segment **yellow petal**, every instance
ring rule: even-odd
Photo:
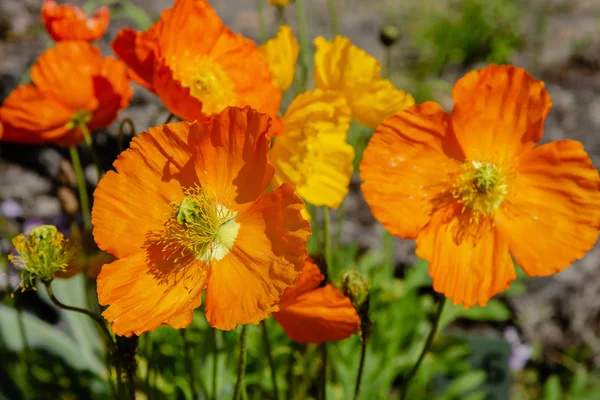
[[[291,3],[292,0],[269,0],[269,2],[271,5],[283,7],[286,6]]]
[[[317,49],[315,55],[315,80],[318,88],[337,91],[345,98],[351,110],[352,116],[357,122],[370,127],[376,127],[386,118],[397,113],[414,104],[414,100],[412,96],[398,89],[388,80],[381,79],[380,66],[376,59],[361,49],[353,45],[348,38],[337,36],[330,42],[321,37],[316,38],[314,42]]]
[[[275,38],[268,40],[264,45],[260,46],[261,52],[265,55],[274,78],[275,85],[282,91],[287,90],[291,85],[294,79],[299,50],[298,43],[290,27],[286,25],[282,25],[279,30]]]
[[[318,37],[313,41],[316,48],[314,59],[315,81],[318,88],[326,90],[344,90],[353,86],[371,82],[381,79],[380,72],[380,67],[376,59],[361,49],[353,45],[348,38],[337,35],[331,43],[322,37]]]
[[[294,184],[297,192],[303,199],[315,205],[337,208],[347,193],[353,167],[354,149],[345,142],[350,122],[350,111],[343,97],[336,93],[317,89],[303,94],[294,99],[283,118],[284,129],[276,139],[272,149],[271,160],[275,169],[274,181],[276,185],[286,182]]]
[[[347,97],[349,105],[352,111],[353,118],[358,122],[364,125],[375,128],[382,123],[385,119],[398,113],[415,104],[414,98],[410,94],[398,89],[388,80],[380,80],[363,84],[352,89]]]

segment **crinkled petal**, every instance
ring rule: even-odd
[[[334,92],[321,91],[317,89],[303,94],[295,98],[283,118],[284,131],[277,137],[272,150],[271,159],[276,170],[274,183],[279,184],[285,181],[294,184],[299,195],[307,201],[318,206],[325,205],[336,209],[347,193],[353,169],[354,149],[345,142],[350,122],[349,110],[343,98]]]
[[[317,288],[322,283],[325,278],[320,271],[318,266],[308,257],[305,261],[303,270],[298,274],[297,283],[293,286],[286,289],[279,302],[280,308],[284,309],[287,303],[294,303],[296,298],[304,293],[309,292]]]
[[[551,99],[542,82],[535,80],[523,69],[512,66],[491,66],[468,73],[456,83],[453,90],[454,108],[452,114],[452,119],[457,138],[463,148],[468,159],[473,160],[495,162],[503,162],[507,159],[514,159],[522,152],[533,147],[541,138],[544,120],[551,107]]]
[[[290,27],[286,25],[282,25],[279,30],[275,38],[269,40],[259,48],[265,56],[269,65],[276,86],[279,90],[284,91],[290,87],[294,79],[299,51],[299,45]]]
[[[309,223],[301,217],[301,211],[304,207],[303,203],[294,193],[292,185],[284,185],[268,193],[259,200],[249,209],[237,216],[236,220],[240,225],[233,248],[222,260],[211,262],[206,297],[206,315],[211,326],[224,330],[234,329],[238,324],[255,324],[268,317],[273,311],[277,311],[277,303],[285,289],[295,284],[298,271],[302,269],[307,256],[306,241],[310,233]]]
[[[315,80],[317,87],[321,89],[338,90],[343,90],[362,83],[369,83],[380,79],[380,67],[376,59],[361,49],[353,45],[348,38],[337,35],[333,41],[328,41],[322,37],[318,37],[313,41],[316,48],[314,66]]]
[[[431,200],[439,193],[445,189],[444,180],[449,170],[454,170],[462,156],[460,148],[457,144],[451,128],[450,116],[436,103],[426,102],[386,119],[377,129],[364,152],[361,166],[362,192],[375,217],[393,234],[405,238],[415,238],[428,221],[432,208]]]
[[[100,39],[105,33],[109,23],[110,17],[110,12],[107,6],[102,6],[96,10],[94,14],[88,19],[85,14],[80,8],[67,4],[59,5],[53,0],[44,0],[41,13],[43,22],[50,36],[56,41],[64,41],[68,40],[72,41],[79,40],[90,42]]]
[[[184,196],[182,188],[192,186],[197,179],[189,163],[191,152],[187,144],[190,125],[187,121],[152,128],[133,139],[129,149],[123,152],[114,164],[116,172],[110,171],[103,177],[94,193],[94,205],[92,211],[93,232],[96,242],[100,248],[118,257],[124,257],[138,252],[143,247],[148,231],[160,230],[169,210],[169,204],[173,201],[181,200]]]
[[[398,89],[389,80],[378,80],[368,83],[361,84],[347,90],[347,97],[349,105],[352,111],[353,118],[358,122],[366,126],[374,128],[381,124],[385,119],[402,111],[415,104],[412,96]]]
[[[600,180],[598,172],[585,152],[580,142],[568,140],[563,140],[542,145],[521,156],[519,170],[510,196],[505,199],[497,219],[497,224],[504,232],[509,241],[510,250],[517,263],[530,275],[548,275],[556,273],[567,267],[580,258],[596,243],[600,229]]]
[[[149,262],[147,252],[141,251],[103,266],[102,270],[97,279],[98,300],[101,305],[110,305],[102,314],[112,325],[113,331],[118,335],[126,336],[139,335],[147,331],[152,331],[162,324],[168,324],[176,328],[186,327],[191,321],[193,310],[201,305],[201,293],[206,285],[207,269],[204,263],[189,257],[179,260],[179,263],[172,262],[158,270]]]
[[[31,69],[31,78],[36,87],[45,95],[53,97],[72,110],[93,110],[98,106],[98,101],[94,96],[94,86],[92,77],[99,72],[102,61],[100,50],[86,42],[79,41],[58,42],[54,47],[42,53],[35,65]]]
[[[266,135],[270,124],[269,117],[248,107],[244,109],[233,107],[224,110],[208,122],[199,122],[192,125],[195,132],[190,138],[190,144],[194,153],[194,165],[201,185],[206,189],[213,192],[219,202],[230,209],[235,209],[238,205],[255,202],[267,189],[273,175],[273,167],[268,163],[269,141]]]
[[[128,76],[126,67],[123,62],[108,57],[102,60],[101,67],[98,75],[93,77],[94,91],[94,95],[98,101],[98,108],[94,111],[92,119],[88,125],[91,131],[109,126],[117,117],[119,111],[127,107],[132,96],[132,90]]]
[[[360,327],[360,319],[350,300],[337,289],[328,283],[326,286],[301,294],[292,301],[287,301],[285,307],[280,304],[280,311],[273,313],[274,317],[283,328],[290,339],[299,342],[317,343],[330,342],[345,339],[358,331]]]
[[[493,296],[507,289],[516,277],[513,261],[510,256],[508,238],[487,219],[474,228],[469,220],[469,214],[461,212],[461,206],[450,207],[437,211],[416,238],[417,247],[416,254],[429,262],[429,274],[433,280],[433,287],[435,291],[442,293],[454,303],[469,307],[476,305],[485,306]]]
[[[146,88],[153,90],[153,81],[154,65],[157,51],[156,34],[156,23],[147,32],[139,32],[129,28],[120,29],[112,44],[112,49],[119,58],[125,62],[130,69],[129,72],[130,77],[137,83]]]

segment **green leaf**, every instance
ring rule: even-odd
[[[556,375],[551,375],[546,381],[544,385],[544,394],[543,400],[562,400],[562,389],[559,377]]]
[[[67,364],[76,369],[81,370],[88,370],[100,376],[105,375],[105,367],[96,357],[82,357],[82,352],[72,339],[55,327],[40,320],[39,319],[23,312],[22,317],[28,343],[32,348],[43,349],[63,359]],[[0,341],[9,351],[22,351],[24,347],[23,340],[20,333],[18,320],[19,316],[16,310],[0,304]]]
[[[470,371],[459,377],[449,384],[444,394],[443,399],[448,399],[463,398],[464,395],[476,389],[484,383],[486,379],[486,374],[482,371]]]

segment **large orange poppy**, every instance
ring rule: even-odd
[[[77,145],[82,139],[81,124],[85,124],[90,131],[108,126],[115,120],[120,110],[128,105],[132,92],[125,66],[122,62],[109,57],[103,59],[98,48],[83,41],[57,42],[55,47],[45,51],[31,69],[31,78],[34,84],[20,86],[7,97],[0,109],[0,119],[4,125],[3,141],[26,143],[45,143],[50,142],[65,146]]]
[[[303,270],[298,277],[298,283],[284,292],[279,304],[280,311],[273,314],[274,318],[280,324],[291,339],[297,342],[322,343],[321,342],[342,340],[357,332],[360,327],[360,319],[349,298],[345,297],[341,291],[330,284],[322,285],[324,278],[319,269],[311,260],[307,259]]]
[[[132,69],[132,79],[156,93],[171,112],[184,120],[194,120],[217,114],[227,106],[250,106],[275,118],[279,108],[282,93],[276,87],[265,57],[252,41],[232,31],[224,25],[206,0],[176,0],[173,7],[164,11],[159,19],[147,32],[138,32],[131,29],[122,29],[113,43],[114,52]]]
[[[44,0],[41,12],[42,20],[49,34],[55,41],[72,40],[80,40],[90,42],[100,39],[105,33],[109,23],[110,13],[107,6],[101,6],[89,19],[81,8],[68,4],[59,5],[53,0]]]
[[[287,287],[294,285],[307,255],[306,241],[310,233],[309,224],[300,216],[305,204],[294,194],[293,186],[285,184],[265,194],[273,175],[273,169],[268,160],[270,117],[251,109],[227,108],[207,122],[183,122],[155,127],[137,137],[114,164],[116,172],[108,172],[96,189],[92,216],[95,240],[100,248],[114,255],[118,260],[103,267],[97,281],[100,304],[109,305],[103,314],[113,325],[114,332],[121,335],[141,334],[165,323],[177,328],[188,326],[191,321],[194,309],[201,305],[201,292],[206,291],[206,316],[211,326],[225,330],[234,329],[238,324],[257,323],[278,309],[277,301]]]
[[[560,271],[585,254],[596,243],[600,226],[600,177],[579,141],[563,140],[536,146],[542,136],[543,122],[551,107],[551,100],[542,82],[535,80],[522,69],[511,66],[490,66],[471,72],[457,82],[453,90],[454,108],[451,114],[445,113],[437,103],[429,102],[411,108],[385,120],[377,129],[364,154],[361,171],[363,193],[375,216],[392,233],[404,238],[416,238],[417,255],[428,261],[435,290],[464,306],[485,305],[492,296],[506,289],[515,277],[513,259],[530,275],[550,275]]]

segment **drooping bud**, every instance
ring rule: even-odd
[[[361,306],[366,300],[369,294],[369,286],[365,278],[356,270],[349,270],[343,272],[340,278],[343,292],[346,297],[350,298],[354,307],[359,310]]]
[[[33,229],[29,234],[25,235],[21,234],[13,239],[13,244],[16,254],[9,255],[9,259],[20,272],[22,290],[35,289],[35,281],[39,278],[44,282],[48,282],[52,280],[57,272],[65,272],[70,263],[73,259],[73,253],[68,242],[55,226],[49,225],[43,225]]]
[[[356,270],[350,270],[343,272],[341,278],[340,276],[343,294],[350,299],[357,312],[361,321],[360,338],[364,342],[370,337],[372,324],[369,315],[369,307],[370,303],[369,288],[367,280]]]
[[[379,34],[381,43],[386,47],[390,47],[395,44],[399,37],[399,30],[394,26],[390,25],[386,25],[381,29]]]

